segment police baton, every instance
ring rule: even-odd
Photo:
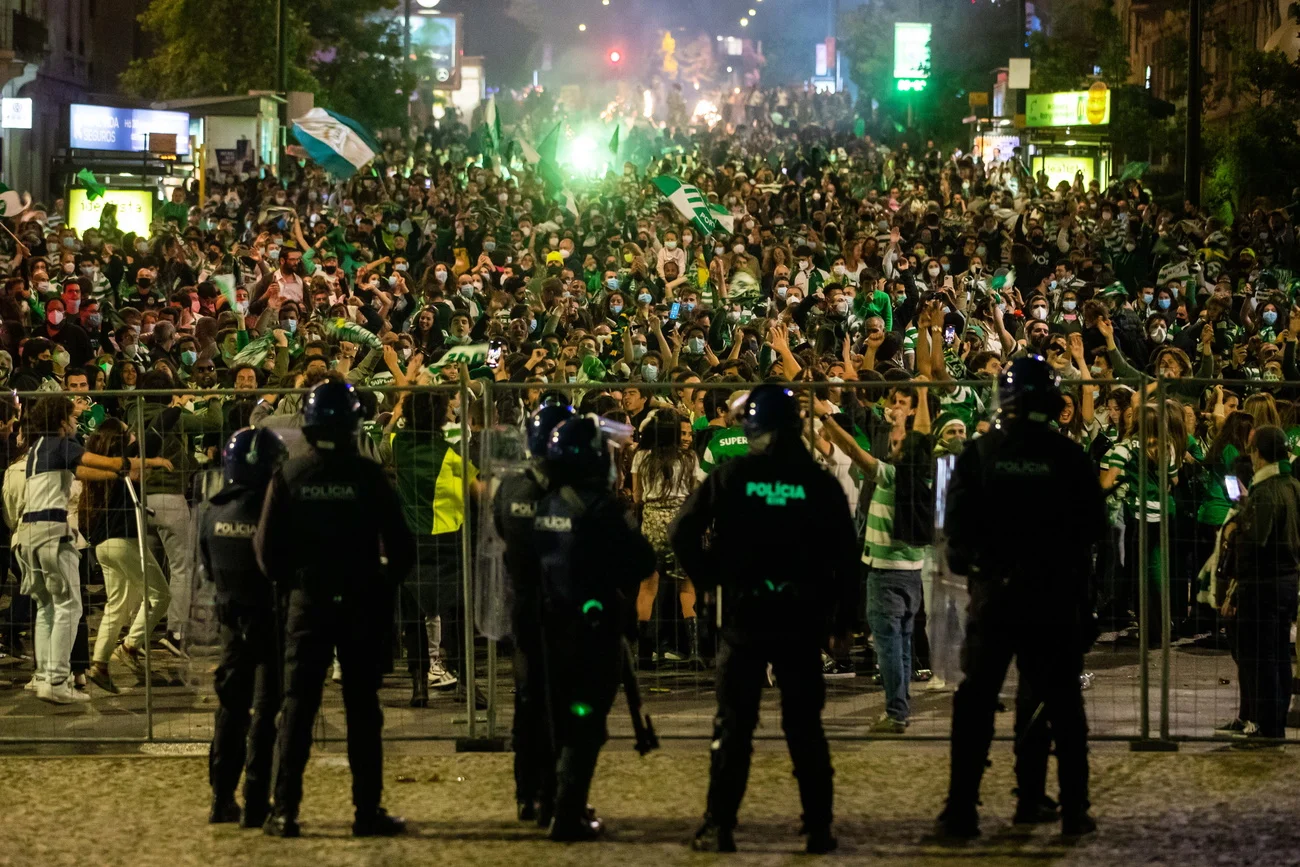
[[[631,716],[635,737],[635,747],[639,754],[644,756],[659,747],[659,741],[650,716],[642,713],[642,700],[636,676],[633,652],[626,637],[621,638],[623,684]]]

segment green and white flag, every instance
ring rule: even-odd
[[[236,309],[235,283],[233,274],[213,274],[209,279],[216,285],[227,302],[229,309],[233,311]]]
[[[441,358],[428,366],[428,370],[436,372],[446,367],[462,363],[471,368],[485,364],[490,346],[486,343],[477,344],[459,345],[451,347]]]
[[[382,348],[382,343],[371,331],[341,317],[323,319],[322,325],[326,336],[342,341],[346,341],[378,350]]]
[[[693,185],[684,183],[672,176],[662,175],[653,179],[652,183],[703,236],[718,233],[719,227],[727,233],[734,232],[734,219],[726,209],[719,205],[710,203],[701,191]]]

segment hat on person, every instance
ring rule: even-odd
[[[1254,431],[1252,446],[1262,459],[1270,463],[1286,460],[1290,456],[1290,452],[1286,435],[1280,427],[1273,425],[1266,425],[1258,428]]]
[[[940,414],[936,420],[935,430],[936,438],[942,438],[947,429],[955,425],[960,424],[964,426],[965,423],[962,418],[952,413],[945,412]]]
[[[546,257],[546,265],[555,264],[563,264],[565,258],[557,251],[550,251]]]
[[[1128,297],[1128,291],[1122,282],[1116,281],[1103,288],[1099,294],[1104,297]]]

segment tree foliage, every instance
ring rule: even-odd
[[[202,96],[240,95],[252,90],[275,90],[277,66],[277,0],[153,0],[138,19],[158,47],[151,56],[132,61],[119,82],[127,93],[146,99],[160,100]],[[406,116],[406,100],[415,80],[402,57],[401,22],[380,14],[396,7],[395,0],[296,0],[288,6],[287,72],[289,89],[314,92],[316,103],[335,109],[375,128],[400,124]]]

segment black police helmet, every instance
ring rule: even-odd
[[[773,384],[763,384],[751,391],[746,401],[743,413],[743,426],[747,436],[752,438],[771,433],[799,433],[802,424],[799,403],[792,390],[784,386]]]
[[[539,399],[539,407],[554,406],[572,407],[572,400],[570,396],[557,389],[553,389],[543,392]]]
[[[316,386],[308,395],[303,415],[303,433],[314,445],[323,442],[339,445],[355,437],[361,420],[361,403],[352,384],[337,380],[328,380]]]
[[[275,469],[287,456],[287,448],[279,435],[268,428],[243,428],[232,435],[224,448],[222,457],[224,482],[229,485],[237,484],[252,488],[266,487]]]
[[[1063,408],[1064,402],[1059,389],[1059,377],[1042,356],[1031,354],[1015,359],[999,378],[999,403],[1018,417],[1039,421],[1046,421],[1056,418]]]
[[[606,474],[609,464],[609,452],[595,416],[574,417],[562,422],[552,430],[547,446],[547,462],[553,468],[571,476],[593,476]]]
[[[567,403],[563,405],[543,402],[531,415],[527,423],[527,442],[529,451],[534,457],[541,458],[547,457],[550,435],[556,426],[574,417],[577,411]]]

